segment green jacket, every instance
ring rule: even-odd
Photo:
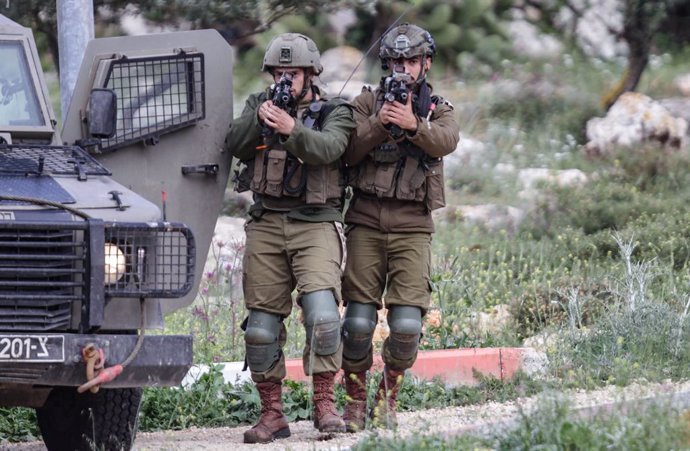
[[[298,119],[291,135],[278,137],[280,146],[307,166],[333,165],[339,162],[347,147],[351,133],[355,126],[351,108],[340,100],[328,100],[321,94],[320,98],[334,106],[322,120],[320,130],[315,130],[307,127]],[[245,164],[256,158],[258,147],[265,143],[261,133],[262,126],[257,115],[258,108],[266,99],[266,92],[250,94],[246,102],[242,114],[231,122],[225,141],[226,150]],[[288,215],[296,219],[313,222],[332,221],[342,221],[342,199],[331,199],[323,205],[306,205],[303,199],[291,198],[277,200],[254,192],[254,204],[250,209],[250,214],[255,217],[266,211],[287,211]],[[311,103],[303,101],[298,106],[297,117],[301,117]]]

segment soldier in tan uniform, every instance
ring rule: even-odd
[[[286,373],[283,349],[286,337],[283,321],[292,311],[292,291],[297,290],[297,303],[302,307],[306,338],[303,360],[305,373],[313,376],[314,425],[321,431],[344,432],[345,426],[334,404],[333,392],[334,378],[341,365],[342,346],[340,318],[338,308],[341,298],[341,280],[345,257],[342,210],[344,183],[340,161],[355,125],[351,108],[341,100],[328,100],[312,81],[322,70],[319,51],[311,38],[295,33],[285,33],[274,38],[267,47],[262,70],[270,73],[276,82],[268,91],[250,95],[241,116],[232,122],[226,138],[226,147],[246,166],[237,179],[237,191],[252,190],[254,199],[245,228],[247,237],[243,271],[243,286],[246,305],[249,312],[245,325],[246,360],[261,397],[261,416],[257,424],[244,434],[245,443],[262,443],[289,436],[290,430],[282,411],[281,386]]]
[[[370,414],[377,423],[390,428],[395,426],[396,399],[405,371],[415,363],[422,327],[422,321],[430,302],[431,236],[434,230],[431,211],[444,205],[443,157],[454,151],[459,139],[459,128],[452,105],[432,93],[426,79],[435,51],[434,40],[428,32],[412,24],[401,24],[383,36],[379,55],[383,69],[392,71],[373,92],[367,88],[352,102],[357,126],[345,155],[353,197],[346,215],[348,260],[343,282],[343,296],[347,305],[343,326],[343,361],[348,399],[344,415],[347,430],[352,432],[364,429],[366,416],[366,375],[373,362],[372,339],[377,319],[377,309],[383,308],[384,292],[390,334],[383,344],[382,355],[385,368]]]

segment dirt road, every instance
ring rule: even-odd
[[[134,451],[193,451],[200,450],[215,451],[280,450],[302,451],[313,450],[346,450],[371,431],[354,434],[320,434],[308,420],[290,424],[292,436],[269,444],[261,445],[242,444],[242,435],[248,426],[233,428],[189,429],[181,431],[139,432],[134,447]],[[412,435],[434,433],[455,434],[473,429],[482,424],[487,425],[516,416],[520,410],[528,413],[537,403],[539,396],[502,403],[489,403],[480,405],[398,413],[399,427],[396,436],[402,439]],[[690,382],[634,385],[623,388],[617,387],[608,387],[591,392],[577,391],[567,393],[572,409],[595,406],[626,400],[641,399],[667,394],[690,397]],[[45,447],[39,442],[14,444],[0,444],[0,451],[44,451]],[[393,432],[379,431],[379,434],[393,436]]]

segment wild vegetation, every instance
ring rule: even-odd
[[[465,434],[452,437],[443,437],[432,435],[407,437],[402,441],[398,436],[386,437],[374,433],[359,442],[353,449],[358,451],[373,450],[397,451],[478,449],[509,450],[533,450],[537,449],[564,450],[635,450],[646,451],[687,449],[689,436],[687,431],[688,416],[666,406],[656,406],[646,410],[631,412],[619,415],[615,411],[582,418],[574,417],[567,400],[550,396],[545,398],[534,412],[522,412],[514,425],[482,435],[476,434]]]
[[[435,89],[455,105],[465,141],[478,142],[449,173],[447,200],[450,205],[493,205],[518,208],[525,215],[518,227],[494,229],[471,223],[460,215],[439,216],[434,240],[433,299],[434,322],[426,324],[423,349],[521,345],[533,337],[550,359],[546,375],[538,381],[522,375],[509,383],[486,379],[477,387],[449,388],[440,383],[421,383],[406,379],[400,399],[401,411],[517,398],[549,388],[589,388],[640,381],[682,380],[690,377],[690,203],[690,158],[688,148],[672,149],[649,143],[634,149],[622,148],[608,157],[590,157],[583,151],[585,121],[604,114],[601,97],[615,86],[626,63],[587,58],[574,48],[552,60],[524,61],[507,54],[501,35],[486,41],[478,30],[477,46],[496,43],[496,52],[477,47],[450,63],[455,51],[442,54],[431,74]],[[551,449],[628,449],[676,449],[687,447],[687,417],[663,412],[583,420],[571,419],[566,401],[553,401],[535,414],[525,415],[514,430],[497,437],[445,439],[430,436],[404,442],[370,436],[357,449],[457,449],[471,446],[498,449],[530,449],[541,446]],[[240,324],[245,315],[240,285],[243,244],[214,242],[215,267],[206,273],[198,298],[188,310],[168,317],[166,333],[193,333],[196,339],[195,362],[204,363],[241,360],[244,352]],[[251,384],[239,385],[224,383],[217,367],[188,389],[147,388],[139,426],[144,430],[248,424],[258,416],[258,396]],[[687,71],[690,55],[685,49],[660,47],[652,57],[636,89],[654,98],[676,96],[673,78]],[[580,169],[589,180],[577,188],[543,184],[525,193],[516,174],[523,168]],[[25,440],[37,436],[31,410],[7,409],[0,413],[0,440]],[[241,99],[259,84],[254,69],[259,67],[260,45],[240,55],[236,99]],[[291,382],[284,397],[290,420],[309,418],[308,386]],[[476,328],[473,319],[498,307],[507,309],[510,318],[500,330],[487,331]],[[288,357],[300,357],[304,335],[297,311],[287,321],[289,342],[285,350]],[[291,16],[278,23],[271,33],[315,24],[313,18]],[[428,9],[429,20],[442,20],[448,5]],[[479,17],[468,29],[481,28],[488,23]],[[255,38],[260,43],[271,38],[268,32]],[[342,407],[345,393],[338,388],[338,403]],[[473,52],[484,56],[484,60],[467,59]],[[353,35],[355,42],[364,43],[366,37]],[[449,30],[439,26],[439,38]]]
[[[690,194],[688,149],[670,150],[651,144],[634,149],[620,149],[614,156],[592,158],[583,151],[585,120],[603,113],[599,105],[600,96],[616,77],[616,65],[572,55],[562,55],[558,61],[531,62],[505,61],[489,83],[478,73],[466,75],[464,79],[446,78],[435,83],[456,106],[465,136],[483,143],[477,155],[470,155],[470,164],[453,171],[448,196],[450,204],[494,204],[524,209],[526,218],[515,230],[491,230],[464,222],[462,217],[440,218],[434,240],[434,324],[428,324],[422,347],[429,349],[486,346],[518,346],[527,338],[542,335],[550,364],[546,378],[539,381],[521,380],[519,390],[504,390],[506,398],[527,391],[533,393],[549,386],[593,388],[608,384],[625,385],[633,381],[681,380],[688,377],[690,329],[687,319],[690,296],[689,208],[686,200]],[[521,188],[515,172],[527,168],[579,169],[589,176],[589,181],[577,189],[543,184],[526,199],[517,195]],[[657,56],[641,81],[641,91],[657,98],[675,95],[670,83],[689,59],[685,52]],[[562,420],[564,431],[544,433],[540,440],[568,442],[566,429],[574,429],[573,436],[591,438],[595,450],[609,445],[603,437],[632,426],[624,421],[579,423],[567,421],[567,408],[548,411]],[[444,387],[406,382],[406,388],[418,397],[400,404],[402,410],[422,408],[429,399],[450,399],[449,405],[496,399],[495,391],[482,384],[473,395],[456,398]],[[502,330],[487,334],[472,328],[472,318],[499,305],[508,306],[512,319]],[[209,319],[228,332],[242,315],[241,305],[219,297],[218,314]],[[288,321],[291,339],[286,351],[290,357],[299,357],[303,338],[297,312]],[[491,445],[506,450],[525,438],[516,433]],[[512,96],[501,90],[502,82],[518,80],[522,89]],[[668,417],[669,444],[680,437],[675,417]],[[238,357],[235,353],[198,356],[205,361]],[[655,421],[653,416],[625,420],[640,425]],[[513,172],[499,172],[496,165],[511,165]],[[385,449],[401,449],[399,442]]]
[[[446,405],[463,405],[532,394],[548,388],[595,388],[611,384],[626,385],[634,381],[686,380],[690,361],[690,327],[687,319],[690,300],[690,210],[685,199],[690,195],[690,161],[686,149],[671,150],[650,144],[634,149],[620,149],[614,156],[594,159],[585,155],[582,127],[587,118],[599,113],[599,95],[611,81],[614,67],[566,55],[560,61],[505,63],[489,85],[482,77],[437,82],[446,97],[454,100],[463,128],[463,135],[483,143],[478,158],[454,172],[449,182],[449,203],[458,205],[491,203],[525,209],[527,218],[515,230],[491,230],[464,222],[462,217],[440,219],[434,239],[433,298],[434,323],[428,322],[423,343],[425,349],[492,346],[519,346],[529,337],[539,336],[550,362],[546,377],[536,380],[523,376],[505,384],[491,379],[474,388],[455,388],[406,380],[399,408],[409,410]],[[592,449],[625,448],[625,443],[612,441],[612,437],[627,437],[643,449],[671,449],[685,439],[686,417],[664,413],[582,421],[569,419],[568,408],[562,403],[523,418],[512,434],[470,442],[498,449],[525,449],[542,444],[590,443]],[[169,327],[177,331],[186,328],[221,338],[217,347],[198,346],[198,361],[237,360],[242,349],[227,347],[232,340],[241,343],[237,326],[244,314],[233,280],[232,264],[208,276],[208,284],[191,313],[176,316]],[[248,386],[223,385],[224,397],[209,397],[203,381],[199,387],[167,399],[179,406],[192,405],[181,397],[225,403],[218,418],[199,420],[191,417],[194,409],[158,407],[172,392],[162,389],[148,390],[141,426],[154,429],[169,422],[177,427],[195,424],[235,424],[253,421],[257,394]],[[526,199],[517,195],[521,188],[515,174],[495,171],[498,164],[522,168],[580,169],[591,177],[580,189],[544,185]],[[674,95],[669,83],[688,61],[687,53],[660,56],[642,80],[642,91],[656,97]],[[374,435],[361,444],[361,449],[425,449],[455,449],[466,442],[427,437],[414,442],[386,441]],[[473,327],[472,317],[501,305],[507,306],[512,318],[501,330],[485,334]],[[285,395],[291,419],[307,418],[309,410],[308,387],[295,383]],[[286,351],[289,357],[300,357],[303,337],[297,311],[287,321],[290,339]],[[523,90],[513,99],[500,92],[500,80],[521,80]],[[630,431],[644,431],[657,427],[669,431],[663,442]],[[546,85],[552,87],[550,96],[530,95]],[[198,308],[212,302],[212,315],[199,315]],[[157,412],[181,412],[157,420]],[[540,424],[539,435],[525,435]],[[235,412],[245,419],[225,418]],[[253,397],[253,410],[246,404]]]

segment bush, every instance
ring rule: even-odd
[[[36,440],[40,435],[37,424],[35,411],[34,409],[14,407],[14,408],[3,408],[0,408],[0,444],[4,442],[16,442]]]
[[[591,417],[580,417],[570,409],[567,402],[557,398],[544,398],[536,411],[529,414],[521,414],[517,426],[506,433],[499,433],[495,435],[497,443],[494,449],[503,450],[555,449],[574,450],[578,449],[595,450],[626,449],[645,450],[661,450],[682,449],[687,446],[687,422],[677,411],[665,406],[653,406],[646,409],[628,409],[619,413],[607,411]]]

